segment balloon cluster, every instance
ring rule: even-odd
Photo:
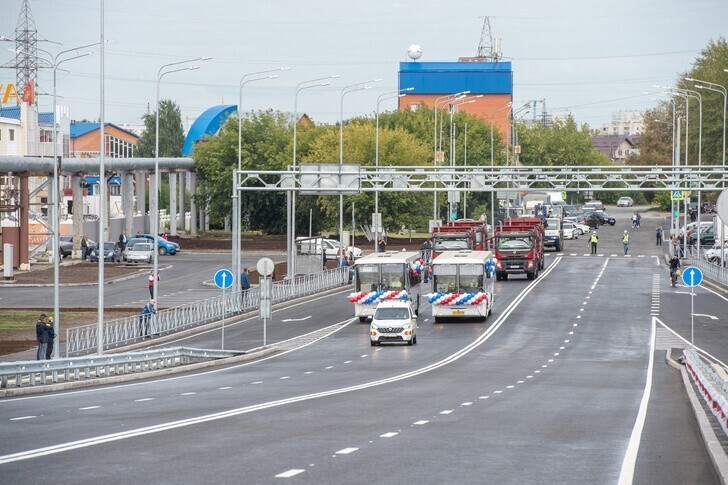
[[[486,293],[479,292],[477,293],[431,293],[427,295],[428,302],[434,305],[476,305],[482,303],[488,298]]]
[[[496,270],[495,269],[497,262],[495,259],[489,259],[485,264],[485,268],[488,272],[492,273]]]
[[[351,293],[348,300],[352,303],[357,303],[370,304],[383,301],[396,299],[405,300],[410,297],[406,291],[391,291],[378,291],[366,292],[366,291]]]
[[[412,273],[412,274],[416,275],[422,272],[426,267],[424,262],[425,261],[421,259],[413,261],[410,265],[410,268],[409,268]]]

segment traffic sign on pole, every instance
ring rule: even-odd
[[[703,273],[699,268],[690,266],[684,269],[682,273],[682,277],[684,284],[688,287],[692,287],[699,286],[703,279]]]
[[[221,269],[216,272],[214,276],[214,281],[216,286],[221,289],[226,289],[231,287],[233,283],[233,275],[230,270],[225,269]]]
[[[683,192],[680,190],[672,190],[671,193],[671,199],[672,201],[676,201],[683,200]]]

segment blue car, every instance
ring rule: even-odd
[[[168,254],[173,255],[177,254],[181,249],[179,244],[164,239],[159,236],[157,249],[159,255],[164,255]],[[135,243],[142,242],[151,242],[153,245],[154,236],[147,234],[140,234],[129,238],[126,244],[124,252],[124,260],[126,260],[126,253],[127,249],[132,247]]]

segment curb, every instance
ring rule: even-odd
[[[23,396],[51,392],[76,389],[109,384],[115,384],[151,378],[160,377],[192,371],[204,369],[215,366],[231,365],[251,361],[269,356],[280,351],[274,348],[269,348],[232,357],[162,369],[141,373],[122,374],[118,376],[98,378],[31,387],[8,389],[0,391],[0,398]]]
[[[728,457],[717,437],[699,399],[696,394],[685,367],[681,366],[680,370],[683,382],[695,416],[699,429],[701,435],[707,451],[716,473],[722,485],[728,483]]]
[[[106,281],[105,280],[105,285],[113,284],[125,281],[142,276],[142,275],[146,274],[146,267],[142,270],[141,268],[134,273],[124,276]],[[20,288],[43,287],[54,287],[54,284],[0,284],[0,288]],[[81,283],[73,283],[59,284],[59,287],[78,287],[93,286],[99,284],[96,280],[95,282]],[[158,268],[159,272],[167,270],[174,266],[170,264],[170,265]]]

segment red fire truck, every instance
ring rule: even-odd
[[[488,249],[489,241],[488,227],[485,222],[468,219],[462,219],[449,222],[445,225],[434,228],[432,232],[433,244],[433,258],[445,251],[470,250],[482,251]]]
[[[496,280],[507,280],[509,274],[525,274],[529,280],[537,279],[539,271],[544,268],[544,230],[543,221],[537,218],[529,217],[522,217],[518,218],[506,218],[503,223],[495,227],[494,236],[494,246],[496,258]]]

